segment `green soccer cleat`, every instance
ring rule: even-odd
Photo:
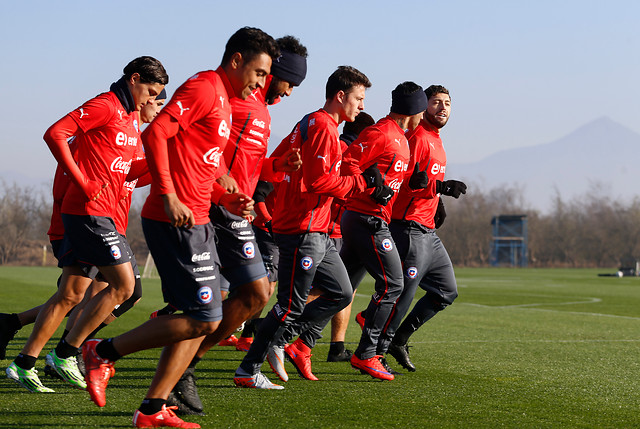
[[[19,367],[13,361],[6,370],[7,377],[15,381],[20,384],[31,392],[44,393],[53,393],[53,390],[44,386],[39,379],[37,374],[37,370],[33,369],[29,370],[25,370]]]
[[[84,391],[87,385],[81,372],[79,371],[76,357],[72,356],[68,358],[59,358],[56,354],[55,350],[52,350],[47,356],[49,362],[51,362],[53,367],[62,378],[73,386]]]

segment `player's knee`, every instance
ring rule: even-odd
[[[220,321],[214,321],[210,322],[206,321],[197,321],[193,324],[194,332],[194,337],[204,336],[209,335],[215,332],[219,325]]]
[[[260,279],[253,282],[248,289],[251,291],[247,294],[245,296],[252,311],[256,311],[265,307],[270,299],[270,286],[268,281],[266,277]]]

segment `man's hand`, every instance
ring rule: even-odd
[[[96,201],[100,196],[102,192],[110,183],[102,184],[96,181],[90,180],[85,178],[85,180],[82,184],[82,189],[85,194],[90,201]]]
[[[420,170],[419,162],[416,162],[412,175],[410,176],[408,184],[411,189],[415,190],[427,188],[429,181],[427,173],[427,170],[429,166],[428,163],[424,171]]]
[[[223,175],[216,179],[217,183],[227,190],[230,193],[235,193],[239,192],[239,188],[235,179],[230,176],[226,174]]]
[[[380,187],[384,185],[384,181],[383,180],[380,172],[377,166],[377,162],[376,162],[363,171],[361,174],[365,180],[367,189]]]
[[[290,148],[281,156],[275,159],[273,163],[273,170],[283,172],[292,172],[297,170],[302,166],[302,161],[299,148]]]
[[[466,194],[467,186],[463,182],[454,180],[450,180],[446,181],[436,181],[436,192],[443,195],[451,196],[457,199],[462,194]]]
[[[172,225],[176,227],[181,227],[192,228],[195,223],[195,219],[191,209],[180,201],[175,193],[171,193],[162,195],[165,211]]]
[[[394,195],[394,192],[392,188],[386,185],[381,185],[383,186],[376,187],[370,197],[379,205],[386,206]]]
[[[242,193],[225,193],[220,199],[220,205],[224,206],[229,212],[241,217],[245,218],[250,215],[253,210],[254,200],[248,196]]]
[[[440,198],[438,204],[434,217],[435,228],[437,229],[441,227],[446,217],[446,213],[443,202],[442,198]]]

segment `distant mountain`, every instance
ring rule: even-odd
[[[568,135],[550,143],[498,152],[478,162],[463,164],[447,163],[447,177],[464,180],[481,185],[485,191],[504,184],[519,184],[524,191],[525,200],[533,208],[544,212],[550,210],[552,200],[557,190],[565,201],[584,195],[590,190],[593,184],[601,184],[609,195],[629,201],[640,194],[640,135],[606,117],[602,117],[579,128]]]

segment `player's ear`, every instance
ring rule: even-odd
[[[140,74],[136,72],[131,75],[129,82],[131,85],[135,85],[136,83],[140,81]]]
[[[239,69],[242,65],[243,59],[241,52],[237,52],[232,55],[232,56],[230,60],[231,67],[235,69]]]
[[[346,93],[342,90],[341,90],[336,93],[336,100],[341,104],[343,104],[346,97]]]

